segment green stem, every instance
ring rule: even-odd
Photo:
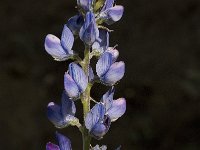
[[[90,96],[91,84],[89,83],[85,91],[82,95],[81,100],[83,105],[83,109],[84,119],[84,121],[87,114],[90,110]],[[85,47],[84,55],[84,59],[82,63],[82,66],[85,73],[89,80],[89,72],[90,56],[90,48],[87,44]],[[90,148],[90,144],[91,138],[87,129],[84,125],[82,129],[82,133],[83,145],[83,150],[89,150]]]

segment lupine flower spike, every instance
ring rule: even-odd
[[[115,4],[115,0],[77,0],[77,8],[79,12],[68,20],[64,26],[60,39],[52,34],[48,34],[45,39],[45,43],[44,44],[46,52],[52,56],[57,61],[65,61],[70,59],[75,61],[70,63],[64,74],[64,83],[62,89],[64,89],[62,94],[61,103],[57,105],[57,102],[50,102],[47,107],[47,116],[51,123],[57,128],[61,129],[70,126],[76,126],[82,134],[83,150],[107,150],[107,145],[98,146],[100,145],[92,146],[90,143],[92,138],[99,140],[101,140],[108,132],[111,126],[111,122],[114,122],[120,118],[126,111],[126,102],[125,98],[114,99],[114,86],[123,78],[125,71],[125,63],[122,61],[117,61],[120,52],[114,47],[110,46],[110,40],[111,30],[104,26],[106,24],[110,25],[120,20],[123,14],[124,10],[123,6]],[[58,145],[54,144],[50,142],[46,144],[46,150],[72,150],[71,143],[69,139],[56,131],[56,136],[58,141]],[[90,91],[95,83],[106,85],[111,87],[102,97],[98,102],[90,96]],[[85,47],[84,54],[84,58],[81,58],[75,50],[72,50],[74,42],[79,37]],[[83,121],[81,125],[78,118],[75,116],[76,110],[75,103],[79,102],[81,102],[83,106]],[[93,72],[92,64],[89,62],[93,57],[96,58],[96,68]],[[95,104],[90,108],[90,103],[95,101]],[[120,150],[120,146],[115,150]]]

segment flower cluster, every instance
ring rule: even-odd
[[[83,135],[83,150],[106,150],[107,148],[105,145],[101,146],[97,145],[93,147],[90,145],[91,137],[100,140],[108,131],[111,125],[111,123],[115,121],[125,113],[126,107],[126,100],[123,98],[114,99],[114,85],[124,77],[125,67],[125,63],[122,61],[117,61],[120,52],[114,47],[109,47],[109,35],[112,30],[108,29],[105,25],[110,25],[120,20],[123,14],[124,9],[123,6],[115,4],[115,0],[77,0],[78,14],[69,19],[64,26],[61,37],[60,39],[52,34],[48,34],[45,39],[45,51],[49,54],[57,61],[65,61],[70,59],[75,61],[69,64],[68,69],[64,74],[64,86],[60,105],[53,102],[50,102],[47,107],[47,114],[48,118],[56,128],[64,128],[71,125],[73,126],[77,126]],[[59,144],[57,145],[50,142],[46,145],[46,150],[71,150],[71,143],[69,139],[56,131],[56,136]],[[90,90],[95,83],[99,83],[111,87],[102,97],[99,101],[93,99],[90,95]],[[83,60],[74,50],[72,50],[74,42],[78,36],[83,42],[85,47]],[[82,124],[80,123],[78,118],[74,116],[76,112],[75,102],[81,100],[83,107],[83,116],[84,120]],[[90,61],[94,56],[97,60],[96,67],[96,75],[91,66]],[[95,103],[93,107],[90,110],[90,105],[91,101]]]

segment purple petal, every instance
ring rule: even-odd
[[[69,56],[69,55],[62,47],[60,41],[60,39],[55,36],[51,34],[48,34],[45,39],[45,49],[47,52],[47,53],[51,55],[55,60],[62,61],[66,60]]]
[[[96,35],[96,31],[93,21],[84,32],[82,38],[81,36],[81,40],[85,42],[86,44],[91,45],[94,43],[97,37]]]
[[[67,25],[71,31],[72,31],[74,35],[78,35],[79,32],[81,27],[82,27],[83,23],[84,23],[84,19],[82,15],[77,15],[72,17],[68,20]]]
[[[64,49],[66,52],[67,53],[68,53],[72,54],[73,53],[72,50],[73,45],[74,41],[74,37],[73,34],[69,28],[65,25],[64,24],[64,28],[62,32],[61,40],[61,44]]]
[[[99,36],[99,31],[97,27],[94,14],[92,12],[88,12],[86,15],[85,23],[84,24],[80,30],[80,31],[79,35],[81,40],[87,44],[90,45],[92,45]]]
[[[99,103],[95,105],[90,111],[87,115],[85,121],[85,125],[88,130],[91,131],[91,130],[99,121],[103,120],[105,113],[105,109],[102,103]]]
[[[92,136],[96,138],[96,139],[100,139],[107,133],[107,129],[105,125],[100,123],[97,123],[91,131]]]
[[[63,91],[61,102],[62,102],[61,108],[62,114],[64,118],[68,115],[70,115],[74,116],[76,112],[76,108],[74,102],[75,101],[73,101],[67,96],[65,91]]]
[[[54,144],[50,142],[49,141],[46,145],[46,150],[60,150],[59,146]]]
[[[84,32],[88,27],[91,23],[91,22],[95,20],[95,17],[93,13],[91,12],[87,12],[85,19],[85,21],[83,25],[80,30],[80,34],[79,32],[80,37],[82,37],[84,33]]]
[[[95,125],[90,132],[90,133],[94,138],[99,139],[103,138],[103,137],[108,131],[110,127],[111,121],[109,117],[105,116],[104,115],[104,119],[99,121],[96,125],[95,123]]]
[[[109,69],[112,63],[112,55],[111,54],[106,52],[107,53],[102,54],[98,61],[96,65],[96,71],[98,76],[100,77],[104,76]]]
[[[112,47],[110,47],[105,51],[111,54],[112,56],[112,63],[114,63],[117,59],[119,55],[119,51],[116,49]]]
[[[109,44],[109,34],[107,30],[100,29],[99,32],[99,37],[101,40],[102,41],[98,43],[100,43],[100,48],[101,46],[104,51],[108,48]]]
[[[102,100],[104,100],[110,97],[113,99],[114,92],[115,90],[113,86],[111,89],[110,89],[103,95]]]
[[[85,22],[83,26],[85,28],[87,28],[91,23],[91,22],[95,20],[95,16],[90,10],[88,13],[87,11],[85,18]]]
[[[113,7],[115,0],[106,0],[104,6],[101,11],[105,11],[110,8]]]
[[[57,127],[60,128],[66,125],[66,124],[63,120],[63,119],[60,106],[54,103],[55,102],[50,102],[47,107],[47,116],[50,121]]]
[[[99,37],[100,41],[98,42],[99,41],[94,42],[94,45],[93,43],[92,48],[99,51],[99,52],[103,52],[108,48],[109,44],[109,34],[107,30],[99,29]]]
[[[114,87],[111,88],[111,89],[104,94],[101,101],[103,102],[104,106],[106,109],[106,111],[110,109],[113,103],[113,98],[115,89],[114,91]]]
[[[89,11],[91,9],[92,1],[93,0],[77,0],[78,5],[84,9],[85,11]]]
[[[70,75],[67,73],[65,73],[64,78],[64,87],[66,92],[68,96],[72,98],[76,98],[79,97],[79,89],[77,85]]]
[[[56,136],[58,140],[59,144],[60,150],[72,150],[71,145],[71,143],[69,139],[63,135],[57,132],[56,131]]]
[[[125,63],[121,61],[120,62],[116,62],[113,64],[111,66],[107,72],[102,79],[102,81],[106,83],[106,84],[113,85],[123,77],[125,72]]]
[[[108,19],[107,24],[111,24],[115,22],[120,20],[122,18],[124,10],[124,7],[120,5],[117,5],[107,10],[107,15]]]
[[[116,120],[124,114],[126,110],[126,100],[124,98],[120,98],[118,99],[113,101],[112,107],[107,111],[107,113],[111,119],[112,122],[116,121]]]
[[[78,87],[80,92],[84,92],[87,86],[88,82],[88,80],[83,70],[80,66],[75,63],[71,63],[69,66],[69,73],[73,80],[74,80]]]

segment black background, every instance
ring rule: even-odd
[[[118,0],[117,3],[122,4],[125,8],[125,12],[121,21],[116,23],[108,28],[115,30],[111,35],[111,42],[110,46],[119,45],[120,56],[118,60],[123,60],[126,64],[126,75],[116,87],[116,91],[115,98],[124,97],[127,99],[127,110],[125,115],[112,125],[110,130],[102,141],[93,140],[93,145],[97,143],[102,143],[108,145],[109,150],[115,149],[118,145],[122,145],[122,150],[200,150],[200,32],[200,0]],[[45,36],[50,33],[60,36],[63,25],[70,17],[76,14],[76,0],[20,0],[16,1],[10,0],[0,0],[0,129],[1,133],[0,138],[0,149],[9,150],[40,150],[45,149],[45,144],[49,141],[56,142],[54,134],[56,130],[53,126],[48,120],[46,116],[46,105],[51,101],[59,102],[63,87],[63,75],[67,68],[69,61],[65,62],[56,62],[45,52],[43,44]],[[81,135],[75,127],[70,127],[63,130],[57,130],[58,131],[65,134],[71,139],[73,150],[81,150]],[[95,84],[92,94],[96,99],[100,99],[101,95],[109,88]],[[83,48],[80,41],[72,48],[81,52]],[[78,111],[77,116],[81,117],[81,105],[77,103]]]

